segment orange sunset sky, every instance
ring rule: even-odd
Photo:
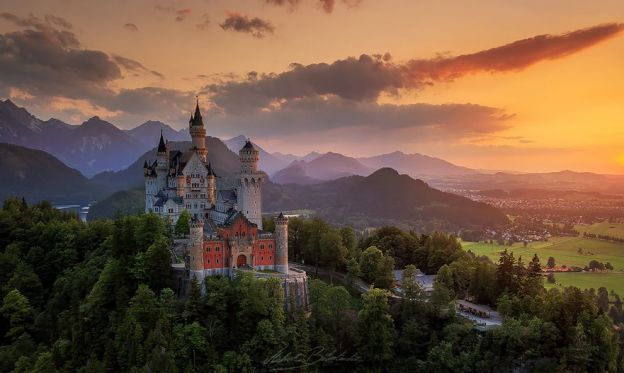
[[[198,94],[208,134],[224,138],[244,134],[270,151],[299,154],[332,151],[354,156],[367,156],[398,150],[437,156],[457,164],[480,169],[530,171],[574,170],[624,174],[624,4],[622,0],[431,1],[409,0],[163,0],[0,0],[0,99],[9,98],[44,120],[53,116],[76,125],[96,114],[122,128],[131,128],[149,119],[160,120],[179,130],[185,126]]]

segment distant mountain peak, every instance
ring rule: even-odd
[[[377,170],[368,176],[367,178],[371,179],[378,178],[396,177],[400,175],[398,171],[392,168],[388,167],[384,167]]]

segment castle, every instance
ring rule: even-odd
[[[187,152],[171,151],[161,133],[155,163],[144,163],[145,191],[145,211],[156,213],[174,225],[185,209],[192,215],[188,250],[185,254],[188,276],[202,283],[206,276],[217,275],[234,276],[241,271],[253,273],[257,278],[276,277],[283,279],[286,300],[293,297],[297,306],[307,306],[307,277],[304,271],[288,268],[288,219],[281,213],[275,219],[275,233],[262,230],[261,187],[266,175],[258,170],[259,152],[249,140],[238,153],[242,168],[236,173],[235,187],[230,189],[217,187],[217,177],[208,158],[208,150],[206,146],[206,132],[198,103],[189,121],[189,128],[192,141],[191,147]]]

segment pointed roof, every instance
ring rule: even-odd
[[[280,212],[279,216],[278,217],[278,218],[283,219],[284,217],[283,212]]]
[[[158,148],[158,152],[166,152],[166,145],[163,136],[162,131],[161,129],[161,133]]]
[[[197,100],[195,111],[191,118],[190,123],[191,126],[204,126],[202,117],[199,106],[198,99]]]
[[[255,150],[255,148],[250,140],[248,139],[242,149],[248,149]]]

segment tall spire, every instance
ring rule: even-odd
[[[158,152],[166,152],[166,145],[163,137],[162,128],[161,131],[160,139],[158,147]]]
[[[199,106],[198,97],[196,96],[197,101],[194,115],[192,116],[191,125],[194,126],[204,126],[203,121]]]

